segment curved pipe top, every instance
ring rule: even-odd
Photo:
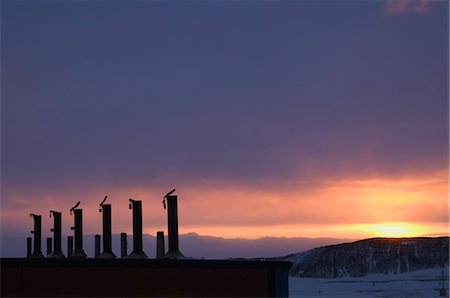
[[[80,201],[78,202],[77,203],[74,207],[73,206],[70,210],[70,215],[72,215],[73,211],[74,209],[75,211],[75,207],[76,208],[80,205]]]
[[[133,203],[136,201],[130,198],[129,201],[130,202],[129,205],[129,209],[132,209]]]
[[[99,207],[99,212],[102,212],[102,208],[101,208],[104,203],[108,197],[108,195],[106,195],[102,202],[99,204],[100,208]]]
[[[162,201],[164,209],[166,209],[166,204],[165,199],[173,193],[174,193],[176,189],[175,188],[169,192],[164,196]]]

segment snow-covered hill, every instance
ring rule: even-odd
[[[355,242],[317,248],[303,252],[286,256],[281,259],[293,262],[290,272],[290,276],[320,278],[355,277],[360,277],[376,273],[400,273],[430,268],[449,266],[449,237],[440,237],[438,238],[380,238],[368,239]]]

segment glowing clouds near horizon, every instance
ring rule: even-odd
[[[341,237],[352,238],[375,237],[407,237],[433,235],[448,235],[448,210],[446,173],[429,178],[348,180],[324,183],[320,186],[309,189],[296,188],[294,183],[281,192],[271,191],[246,190],[237,188],[229,191],[210,190],[202,194],[210,199],[206,201],[201,200],[199,195],[193,193],[193,210],[189,207],[185,230],[196,231],[209,235],[222,235],[228,237],[244,237],[255,238],[267,236],[306,237]],[[195,214],[200,201],[207,212]],[[201,222],[210,223],[201,227]]]
[[[269,181],[247,184],[228,181],[211,181],[180,183],[179,192],[179,208],[180,234],[195,232],[202,235],[218,236],[228,238],[240,237],[245,238],[255,238],[271,236],[280,237],[330,237],[355,239],[369,237],[407,237],[433,235],[448,235],[448,210],[446,173],[441,173],[429,178],[387,179],[350,179],[317,183],[305,188],[304,183],[289,181],[277,186]],[[85,211],[85,233],[99,233],[101,229],[101,217],[98,211],[98,203],[103,195],[103,190],[94,189],[65,196],[65,201],[58,200],[59,194],[45,195],[38,205],[35,200],[27,200],[27,195],[7,200],[17,202],[13,207],[3,206],[2,219],[9,224],[5,228],[23,229],[25,234],[28,230],[28,223],[24,220],[30,211],[47,214],[50,209],[63,210],[63,224],[68,232],[73,220],[68,214],[68,200],[81,200],[81,206]],[[155,235],[157,230],[165,230],[167,218],[161,203],[162,188],[143,188],[121,187],[112,189],[108,192],[112,205],[113,233],[131,232],[131,214],[126,207],[128,197],[142,200],[144,232]]]
[[[434,231],[429,226],[425,226],[418,224],[397,222],[388,223],[368,224],[356,225],[348,228],[351,230],[357,231],[363,234],[367,234],[374,237],[403,237],[422,236]]]

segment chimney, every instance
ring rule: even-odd
[[[175,259],[184,258],[184,255],[179,251],[178,232],[178,226],[177,203],[177,195],[170,195],[176,190],[174,189],[165,196],[165,199],[167,199],[168,219],[168,225],[169,249],[167,253],[165,254],[164,258]]]
[[[32,239],[31,237],[27,237],[27,258],[30,258],[32,254]]]
[[[48,237],[46,238],[47,242],[47,252],[46,254],[48,258],[51,255],[52,251],[52,238],[50,237]]]
[[[109,204],[104,204],[104,203],[107,198],[107,195],[102,202],[100,204],[101,209],[98,210],[103,213],[103,253],[102,253],[97,257],[102,258],[116,258],[115,254],[112,251],[112,234],[111,205]]]
[[[49,257],[54,258],[63,258],[65,257],[62,251],[61,244],[62,235],[61,234],[61,219],[62,217],[61,212],[59,212],[51,210],[50,213],[50,218],[53,214],[54,222],[53,230],[52,228],[50,231],[53,231],[53,245],[54,243],[53,251],[49,256]]]
[[[97,234],[95,236],[95,258],[98,258],[100,254],[100,240],[101,240],[100,238],[101,236]]]
[[[164,240],[164,232],[162,231],[158,231],[157,234],[157,239],[156,254],[156,258],[159,259],[163,258],[165,253]]]
[[[68,239],[67,246],[67,257],[71,257],[73,253],[73,236],[68,236],[67,241]]]
[[[74,209],[79,206],[80,201],[75,206],[70,209],[71,214],[74,213],[74,227],[71,227],[71,230],[74,230],[74,250],[72,255],[70,256],[73,258],[85,258],[87,257],[83,249],[83,245],[82,224],[82,209]]]
[[[42,252],[41,249],[41,215],[31,214],[29,215],[32,216],[34,220],[34,230],[30,232],[35,235],[34,236],[34,249],[32,255],[29,257],[34,258],[43,258]]]
[[[142,227],[142,202],[137,200],[129,199],[130,203],[129,208],[133,210],[133,250],[131,254],[126,258],[133,259],[146,259],[147,255],[143,251]]]
[[[125,233],[121,233],[121,257],[122,259],[126,258],[128,253],[127,252],[127,234]]]

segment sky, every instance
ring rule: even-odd
[[[53,223],[48,214],[50,209],[63,212],[63,234],[69,234],[73,220],[68,210],[79,201],[84,213],[84,233],[101,233],[101,219],[98,206],[106,194],[113,210],[113,233],[132,232],[132,221],[127,199],[142,200],[144,233],[154,234],[160,230],[167,231],[167,216],[161,202],[164,195],[173,188],[177,188],[180,232],[229,238],[290,237],[335,237],[356,239],[380,236],[437,236],[449,234],[448,172],[449,120],[449,3],[440,0],[355,1],[19,1],[1,1],[1,235],[28,235],[33,226],[29,213],[43,214],[44,238]]]

